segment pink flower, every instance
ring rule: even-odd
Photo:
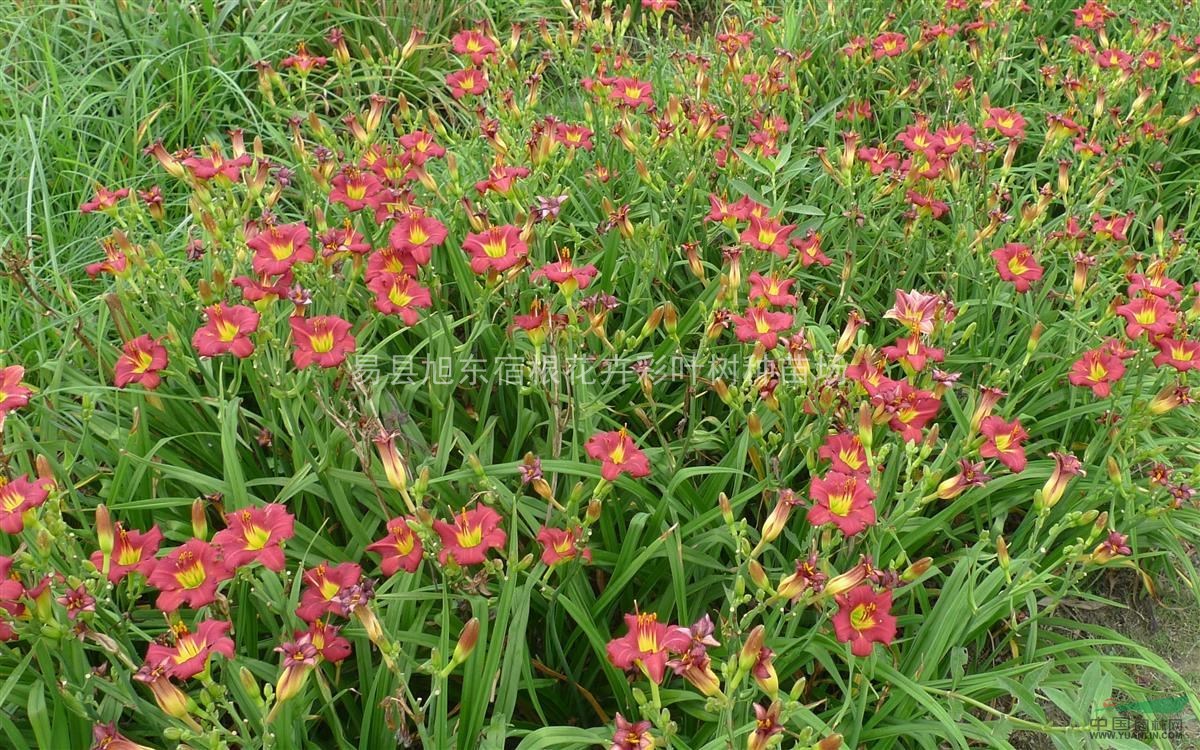
[[[1103,398],[1110,396],[1112,384],[1120,380],[1125,372],[1125,367],[1120,357],[1114,355],[1105,347],[1098,348],[1084,352],[1080,359],[1073,363],[1069,377],[1069,381],[1072,385],[1091,388],[1096,396]]]
[[[877,521],[873,501],[876,496],[864,477],[858,474],[846,474],[836,471],[831,471],[824,477],[813,478],[809,496],[815,503],[806,516],[809,522],[817,526],[833,523],[848,537],[860,533]]]
[[[823,444],[818,451],[818,457],[832,461],[832,470],[846,474],[869,474],[870,469],[862,443],[858,437],[848,432],[844,432],[834,435],[827,436]]]
[[[886,57],[896,57],[904,53],[908,48],[907,38],[902,34],[895,32],[885,32],[876,36],[872,42],[873,56],[876,61]]]
[[[626,635],[608,642],[606,649],[609,660],[615,667],[625,670],[637,668],[643,670],[654,683],[661,683],[665,674],[669,652],[681,652],[687,649],[691,642],[691,636],[686,628],[659,623],[656,614],[652,613],[625,614]]]
[[[285,563],[282,544],[294,535],[294,518],[282,504],[274,503],[262,507],[246,508],[226,514],[227,528],[216,533],[213,538],[214,545],[221,551],[224,562],[229,568],[236,568],[258,561],[271,570],[282,573]]]
[[[299,618],[309,623],[313,623],[328,613],[346,617],[351,613],[338,599],[343,590],[357,585],[361,578],[361,568],[356,564],[348,562],[331,567],[328,562],[323,562],[304,573],[304,589],[296,613]]]
[[[777,345],[780,334],[789,330],[793,323],[794,318],[790,313],[780,312],[774,312],[758,307],[754,307],[747,310],[745,315],[731,315],[730,319],[735,325],[734,332],[739,341],[745,342],[754,341],[761,343],[765,350],[771,350]]]
[[[374,302],[376,309],[385,314],[398,315],[407,326],[416,325],[420,316],[418,310],[430,308],[432,302],[430,291],[407,275],[378,274],[368,280],[367,287],[376,295]]]
[[[0,369],[0,426],[3,425],[4,416],[9,412],[14,411],[27,405],[32,391],[22,383],[25,372],[24,367],[19,365],[11,365]]]
[[[200,539],[191,539],[159,560],[148,578],[148,584],[160,590],[156,606],[165,612],[173,612],[183,605],[196,609],[211,603],[216,600],[216,588],[219,583],[232,577],[232,572],[220,558],[217,548]]]
[[[1012,110],[996,107],[992,107],[987,112],[988,116],[982,127],[990,128],[1007,137],[1020,140],[1025,137],[1026,120],[1023,116]]]
[[[446,83],[454,99],[459,100],[469,95],[478,95],[484,93],[488,87],[488,80],[486,74],[481,70],[473,68],[468,68],[452,72],[446,75]]]
[[[207,667],[210,656],[215,653],[222,655],[231,660],[234,655],[234,644],[232,639],[226,636],[232,624],[224,621],[204,620],[197,625],[195,633],[190,632],[186,627],[179,625],[176,630],[176,641],[174,647],[153,643],[148,647],[146,661],[151,664],[166,664],[166,672],[168,676],[178,679],[188,679],[200,673]]]
[[[308,318],[293,316],[289,320],[295,347],[293,354],[293,361],[297,368],[303,369],[315,364],[324,368],[331,368],[340,365],[346,358],[347,354],[356,351],[356,341],[350,332],[351,324],[338,316],[323,316]]]
[[[871,655],[874,643],[891,644],[897,634],[896,619],[891,613],[892,595],[890,591],[875,592],[870,584],[862,584],[835,598],[839,608],[832,620],[838,641],[851,643],[851,652],[856,656],[863,657]]]
[[[434,529],[441,539],[443,547],[439,554],[439,561],[444,564],[448,559],[452,559],[460,566],[479,564],[485,561],[489,550],[503,547],[507,539],[507,534],[500,526],[502,518],[496,511],[489,507],[477,504],[475,508],[469,511],[465,509],[449,523],[439,519],[434,521]]]
[[[48,490],[52,485],[43,480],[31,481],[27,474],[8,480],[0,475],[0,531],[14,535],[19,534],[24,528],[24,513],[42,505],[48,496]]]
[[[132,383],[137,383],[150,390],[157,388],[161,381],[159,372],[167,366],[168,360],[166,349],[154,338],[149,335],[144,335],[124,343],[123,351],[114,368],[114,384],[119,388],[123,388]]]
[[[381,568],[384,575],[391,576],[400,570],[412,573],[416,571],[423,557],[423,547],[419,539],[409,525],[410,517],[399,517],[388,520],[386,536],[368,546],[366,550],[382,555]]]
[[[1009,243],[992,252],[991,256],[996,262],[998,272],[1001,278],[1012,283],[1017,291],[1023,293],[1030,289],[1032,282],[1042,278],[1044,271],[1043,267],[1034,259],[1028,246],[1020,243]]]
[[[257,331],[260,318],[259,313],[247,306],[219,303],[205,309],[207,324],[196,331],[191,342],[201,357],[212,357],[227,353],[231,353],[243,359],[253,354],[255,347],[249,336]]]
[[[484,274],[489,271],[502,272],[520,263],[528,253],[528,247],[521,237],[521,228],[511,225],[492,227],[479,234],[468,233],[463,243],[463,250],[471,256],[470,265],[472,271],[477,274]]]
[[[115,526],[114,546],[110,558],[108,580],[115,585],[132,572],[148,577],[154,569],[157,563],[155,556],[164,537],[156,524],[147,531],[127,530],[118,522]],[[103,570],[103,552],[98,550],[92,553],[90,560],[97,570]]]
[[[988,416],[980,423],[980,431],[988,440],[980,447],[980,456],[987,458],[996,458],[1014,473],[1021,473],[1026,466],[1026,455],[1022,443],[1029,437],[1017,419],[1010,423],[997,416]]]
[[[601,476],[608,481],[615,481],[620,474],[624,473],[633,478],[640,478],[650,475],[650,465],[648,459],[628,435],[624,428],[620,430],[596,433],[586,442],[585,449],[590,458],[602,462]]]
[[[271,224],[247,240],[247,246],[255,253],[252,263],[253,271],[263,275],[277,275],[291,270],[295,264],[312,262],[316,258],[310,242],[311,234],[309,229],[302,221],[297,223],[277,225]]]
[[[394,250],[408,254],[417,265],[426,265],[431,259],[432,249],[442,244],[447,236],[447,230],[444,224],[432,217],[419,213],[409,213],[398,220],[389,233],[389,243]]]
[[[1178,318],[1177,314],[1162,297],[1140,297],[1116,308],[1116,312],[1124,317],[1126,321],[1125,333],[1131,339],[1136,339],[1144,332],[1149,334],[1151,339],[1170,334],[1174,327]]]
[[[649,109],[654,107],[654,101],[652,95],[652,86],[650,82],[627,77],[613,78],[610,91],[610,98],[619,106],[631,109],[642,107]]]
[[[765,277],[756,271],[751,273],[749,277],[750,289],[749,298],[753,300],[760,299],[766,300],[769,304],[780,307],[793,306],[798,302],[796,296],[790,293],[790,288],[796,279],[782,278],[773,275]]]
[[[80,213],[85,214],[91,213],[97,211],[107,211],[115,207],[119,201],[128,196],[130,192],[130,188],[123,188],[113,191],[103,186],[99,186],[93,198],[80,206]]]
[[[346,166],[331,181],[330,201],[344,205],[349,211],[357,211],[367,208],[376,208],[382,196],[383,186],[378,178],[373,172],[359,169],[353,166]]]
[[[478,30],[473,29],[461,31],[453,36],[451,40],[452,49],[457,55],[469,56],[473,64],[477,66],[496,57],[498,50],[496,42],[490,37]]]
[[[797,225],[784,225],[776,218],[761,218],[752,216],[749,220],[749,225],[740,235],[741,241],[757,249],[774,253],[779,257],[786,259],[789,254],[789,248],[788,241],[790,233],[795,229]]]
[[[591,561],[591,551],[580,547],[582,531],[579,527],[572,527],[565,529],[560,529],[542,526],[537,533],[536,539],[543,547],[541,561],[546,565],[551,567],[561,563],[580,558]]]

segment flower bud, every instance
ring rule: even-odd
[[[757,661],[765,640],[765,625],[759,624],[750,632],[739,653],[738,660],[738,668],[740,672],[745,672],[751,669]]]
[[[113,550],[115,542],[115,532],[111,517],[106,505],[100,504],[96,510],[96,514],[95,525],[99,547],[104,556],[106,564]]]
[[[451,659],[452,667],[464,663],[470,656],[478,642],[480,627],[480,620],[474,616],[464,627],[460,635]]]
[[[194,500],[191,507],[191,519],[193,534],[195,538],[203,540],[207,539],[208,529],[205,499],[202,497]]]

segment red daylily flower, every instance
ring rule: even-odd
[[[1027,245],[1019,243],[1009,243],[991,253],[991,257],[996,261],[998,272],[1002,279],[1012,283],[1017,292],[1025,293],[1030,289],[1032,282],[1042,278],[1044,271],[1043,267],[1034,259],[1031,251]]]
[[[555,140],[570,149],[582,149],[590,152],[594,147],[592,139],[594,134],[592,130],[583,125],[577,124],[557,123],[554,132]]]
[[[41,506],[46,500],[51,485],[45,480],[30,481],[27,474],[11,479],[6,479],[0,475],[0,531],[14,535],[19,534],[24,528],[24,514],[31,509]]]
[[[415,277],[419,271],[419,265],[409,252],[396,250],[389,247],[373,252],[368,258],[366,273],[366,278],[370,280],[380,275],[405,276]]]
[[[1157,297],[1140,297],[1116,308],[1116,312],[1124,317],[1126,321],[1125,334],[1131,339],[1136,339],[1144,332],[1149,334],[1151,339],[1170,334],[1178,319],[1177,314],[1164,299]]]
[[[270,570],[282,572],[285,562],[282,544],[294,535],[294,518],[282,504],[274,503],[262,507],[246,508],[227,514],[225,518],[228,527],[214,534],[213,543],[221,552],[224,562],[229,568],[237,568],[257,560]]]
[[[413,278],[407,275],[377,274],[368,281],[367,286],[376,296],[374,302],[376,309],[385,314],[396,314],[409,326],[416,325],[419,319],[418,309],[425,309],[433,305],[429,289],[416,282]]]
[[[1098,213],[1094,213],[1091,218],[1093,232],[1097,239],[1106,239],[1118,242],[1124,242],[1128,241],[1127,231],[1133,220],[1133,214],[1105,217]]]
[[[25,373],[24,367],[19,365],[10,365],[0,369],[0,426],[2,426],[6,414],[27,405],[32,391],[26,386],[21,383]]]
[[[270,301],[287,298],[293,283],[293,273],[289,271],[278,276],[272,281],[270,276],[261,276],[257,279],[247,276],[240,276],[233,279],[232,284],[241,289],[244,301],[255,302],[265,300]]]
[[[310,623],[308,631],[295,633],[297,637],[306,636],[321,658],[330,663],[338,663],[349,657],[352,652],[352,647],[347,639],[339,635],[340,628],[329,625],[319,620]]]
[[[502,548],[507,540],[507,534],[500,526],[502,519],[500,515],[490,507],[477,504],[475,508],[469,511],[464,508],[451,523],[439,519],[434,521],[434,529],[442,540],[442,549],[439,554],[439,561],[445,565],[447,559],[452,559],[460,566],[479,564],[485,561],[489,550],[495,548]]]
[[[851,643],[851,652],[856,656],[862,657],[869,656],[875,643],[890,645],[897,633],[896,618],[891,614],[892,596],[890,591],[875,592],[869,584],[862,584],[835,598],[840,608],[832,619],[838,641]]]
[[[825,477],[817,477],[812,480],[809,497],[815,502],[807,515],[807,521],[816,526],[833,523],[848,537],[860,533],[876,522],[876,513],[872,502],[876,495],[867,482],[866,478],[859,474],[846,474],[831,470]]]
[[[114,384],[119,388],[123,388],[132,383],[137,383],[150,390],[157,388],[161,381],[159,372],[167,367],[168,359],[166,349],[154,338],[149,335],[144,335],[124,343],[122,355],[118,359],[114,368]]]
[[[306,622],[313,623],[327,614],[333,614],[345,617],[350,615],[349,609],[339,601],[339,596],[344,590],[357,585],[361,579],[361,566],[348,562],[331,567],[328,562],[322,562],[314,568],[307,570],[304,575],[305,588],[301,595],[300,603],[296,611],[297,616]]]
[[[541,278],[545,278],[557,285],[564,295],[571,297],[577,290],[586,289],[598,274],[598,269],[593,265],[576,266],[572,263],[569,251],[564,248],[560,250],[560,260],[556,262],[547,264],[531,273],[530,278],[534,282]]]
[[[536,536],[537,541],[543,545],[541,560],[545,565],[552,567],[558,564],[579,558],[591,561],[591,551],[580,546],[582,539],[582,530],[578,527],[563,529],[542,526]]]
[[[331,368],[340,365],[346,358],[347,354],[356,351],[356,340],[350,332],[351,324],[338,316],[323,316],[308,318],[293,316],[289,320],[294,342],[293,362],[297,368],[303,369],[315,364],[324,368]]]
[[[756,271],[751,273],[749,277],[750,289],[749,297],[751,300],[762,299],[772,305],[782,307],[796,305],[797,297],[789,292],[791,286],[796,279],[780,278],[774,275],[765,277]]]
[[[478,30],[473,29],[461,31],[453,36],[451,40],[452,50],[459,55],[470,56],[472,63],[477,66],[481,65],[486,61],[494,59],[498,53],[497,43],[490,37]]]
[[[463,250],[471,256],[470,266],[475,274],[484,274],[490,271],[501,272],[520,264],[528,252],[528,247],[521,237],[521,228],[511,225],[505,225],[490,228],[478,234],[468,233],[463,243]]]
[[[432,249],[441,245],[447,237],[447,230],[444,224],[432,217],[418,212],[411,212],[400,219],[389,232],[389,244],[394,250],[408,254],[419,265],[426,265],[431,260]]]
[[[295,264],[312,262],[316,256],[310,243],[311,233],[307,225],[302,222],[281,225],[271,224],[247,240],[247,247],[255,253],[252,263],[253,270],[260,275],[276,275],[290,271]]]
[[[241,170],[252,163],[252,157],[248,154],[243,154],[235,158],[226,160],[219,147],[211,146],[205,154],[201,156],[194,155],[182,160],[181,164],[188,169],[196,180],[204,182],[218,176],[233,182],[239,182],[241,178]]]
[[[651,83],[633,78],[621,77],[612,80],[609,96],[619,106],[631,109],[637,109],[641,107],[651,110],[654,106]]]
[[[381,569],[385,576],[392,576],[401,569],[411,574],[416,571],[423,558],[423,545],[409,525],[410,517],[397,517],[388,521],[386,526],[387,536],[367,546],[367,550],[381,555]]]
[[[944,349],[927,346],[916,333],[907,337],[900,337],[894,344],[882,347],[882,351],[889,360],[901,362],[905,362],[916,371],[923,370],[929,360],[941,363],[944,359]]]
[[[145,746],[137,743],[122,735],[117,729],[115,723],[95,724],[92,731],[93,737],[93,743],[90,750],[153,750]]]
[[[486,74],[481,70],[472,67],[448,73],[445,80],[453,98],[459,100],[469,95],[478,95],[484,93],[488,87],[488,80]]]
[[[232,572],[220,558],[218,549],[200,539],[191,539],[158,560],[153,570],[148,577],[148,583],[160,591],[156,605],[163,612],[173,612],[183,605],[196,609],[212,603],[216,598],[216,588],[219,583],[232,577]]]
[[[1027,465],[1026,455],[1021,443],[1029,437],[1018,421],[1008,422],[997,416],[987,416],[980,424],[980,431],[987,439],[980,449],[980,455],[985,458],[996,458],[1014,473],[1021,473]]]
[[[615,716],[615,729],[609,750],[652,750],[656,745],[656,740],[651,732],[652,724],[649,720],[634,722],[629,722],[618,712]]]
[[[527,167],[498,165],[491,168],[486,178],[475,183],[475,188],[481,196],[490,191],[505,195],[512,191],[514,180],[526,177],[531,173]]]
[[[988,116],[982,127],[990,128],[1006,137],[1020,140],[1025,137],[1026,120],[1023,116],[1012,110],[996,107],[992,107],[987,112]]]
[[[863,475],[869,474],[870,469],[864,448],[859,437],[848,432],[845,432],[828,436],[818,451],[818,457],[832,461],[832,471],[846,474]]]
[[[445,149],[437,143],[432,134],[418,130],[401,136],[398,141],[405,150],[405,157],[415,166],[423,166],[429,158],[439,158],[445,155]]]
[[[906,381],[900,381],[893,392],[878,395],[873,398],[881,403],[891,415],[889,427],[900,434],[906,442],[915,442],[921,439],[923,429],[936,415],[940,407],[940,399],[931,392],[914,388]]]
[[[201,357],[212,357],[227,353],[231,353],[243,359],[253,354],[255,347],[248,335],[257,331],[260,318],[259,313],[247,306],[219,303],[205,309],[207,324],[196,331],[191,342]]]
[[[303,76],[307,75],[313,69],[324,67],[329,60],[323,56],[315,56],[309,53],[305,43],[301,42],[297,46],[296,52],[282,59],[279,66],[284,69],[294,69]]]
[[[1200,342],[1193,340],[1164,336],[1155,340],[1154,343],[1159,352],[1153,359],[1153,363],[1159,367],[1168,365],[1180,372],[1185,372],[1189,370],[1200,370]]]
[[[790,243],[799,253],[802,266],[806,268],[816,264],[825,267],[832,265],[832,260],[822,251],[821,235],[810,229],[803,238],[792,238]]]
[[[79,210],[81,214],[88,214],[97,211],[107,211],[115,207],[119,201],[130,195],[130,188],[122,188],[114,191],[102,186],[98,186],[94,197],[80,206]]]
[[[608,481],[615,481],[620,474],[624,473],[633,478],[640,478],[650,475],[650,465],[648,459],[628,435],[624,428],[618,431],[599,432],[590,437],[584,447],[589,457],[602,462],[601,476]]]
[[[1084,352],[1080,359],[1073,363],[1069,377],[1069,381],[1072,385],[1091,388],[1096,396],[1104,398],[1110,396],[1112,384],[1120,380],[1125,372],[1125,367],[1120,357],[1110,352],[1108,348],[1103,346]]]
[[[896,320],[914,333],[919,332],[927,335],[932,333],[941,302],[938,296],[913,290],[907,293],[897,289],[895,293],[895,304],[884,314],[883,318]]]
[[[371,247],[362,234],[352,228],[348,219],[344,226],[329,229],[322,232],[318,235],[317,240],[321,247],[321,257],[327,259],[334,259],[348,255],[361,256],[370,252]]]
[[[872,41],[873,59],[880,60],[886,57],[896,57],[904,53],[908,48],[908,40],[904,35],[896,32],[883,32],[875,37]]]
[[[786,259],[789,253],[788,239],[791,232],[795,229],[796,225],[784,225],[778,219],[772,218],[752,216],[749,220],[749,225],[740,235],[741,241],[759,250],[775,253],[778,257]]]
[[[625,614],[626,635],[608,642],[606,649],[609,660],[615,667],[624,670],[642,668],[653,682],[661,683],[665,674],[669,653],[685,651],[691,645],[691,636],[687,629],[658,622],[657,614],[652,613]]]
[[[110,558],[108,580],[114,584],[119,583],[125,576],[135,572],[147,577],[152,573],[157,564],[155,556],[164,537],[156,524],[147,531],[127,530],[118,522],[115,526],[114,544]],[[103,552],[98,550],[92,553],[90,560],[97,570],[103,570]]]
[[[215,653],[224,655],[228,660],[234,657],[234,641],[226,635],[232,624],[226,621],[204,620],[198,624],[194,633],[181,625],[177,629],[175,647],[170,647],[154,642],[147,649],[146,662],[156,664],[165,664],[167,676],[178,679],[188,679],[207,669],[209,657]]]
[[[745,342],[754,341],[761,343],[765,350],[772,350],[778,343],[780,334],[787,331],[792,326],[794,318],[790,313],[769,311],[764,308],[755,307],[747,310],[745,315],[731,315],[730,319],[735,325],[734,332],[739,341]]]
[[[330,201],[344,205],[349,211],[357,211],[367,208],[377,208],[384,187],[373,172],[359,169],[353,166],[346,166],[331,181]]]

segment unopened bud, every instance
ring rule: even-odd
[[[193,534],[195,538],[203,540],[207,539],[208,527],[205,499],[201,497],[194,500],[191,507],[191,519]]]

